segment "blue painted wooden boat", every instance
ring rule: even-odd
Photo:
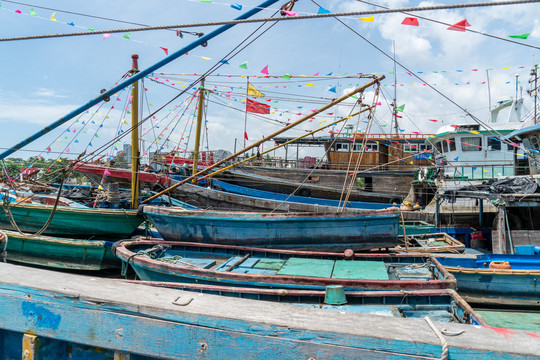
[[[253,287],[274,287],[292,289],[305,289],[324,290],[327,285],[341,285],[347,290],[401,290],[455,288],[455,279],[441,267],[435,258],[429,255],[424,256],[417,254],[355,254],[351,249],[341,253],[284,250],[182,242],[172,242],[155,240],[119,241],[113,245],[113,253],[127,265],[132,266],[140,279],[155,281],[203,283]]]
[[[36,359],[47,360],[70,359],[102,360],[109,359],[204,359],[208,360],[247,359],[291,360],[304,359],[439,359],[443,352],[441,340],[436,336],[439,329],[444,329],[444,344],[449,359],[457,360],[486,359],[513,360],[531,360],[537,358],[540,351],[540,343],[535,332],[439,322],[416,318],[398,318],[304,307],[265,301],[257,301],[182,291],[177,289],[159,288],[150,289],[146,286],[121,282],[117,280],[83,276],[0,263],[0,307],[3,311],[0,317],[0,359]]]
[[[487,326],[488,324],[475,310],[452,289],[401,291],[342,291],[337,287],[329,287],[325,290],[307,290],[256,288],[250,288],[194,283],[178,283],[149,281],[125,280],[129,283],[141,284],[156,287],[167,287],[186,291],[263,301],[270,301],[291,304],[295,304],[299,306],[354,313],[368,314],[401,318],[420,318],[427,316],[436,321],[469,324]],[[335,296],[337,292],[341,296]]]
[[[448,271],[456,277],[460,294],[469,302],[483,304],[491,304],[511,306],[527,306],[540,307],[540,288],[538,284],[540,277],[540,255],[515,255],[487,254],[474,256],[447,256],[438,258]],[[510,267],[505,269],[500,267]]]
[[[144,205],[144,212],[165,240],[174,241],[189,241],[209,243],[295,249],[311,249],[339,251],[346,249],[361,250],[397,246],[399,211],[396,207],[383,210],[369,210],[352,213],[265,213],[243,212],[226,212],[206,210],[188,210],[177,208],[163,208]]]
[[[253,197],[281,201],[292,202],[336,207],[343,206],[344,202],[339,200],[286,194],[242,186],[233,184],[220,180],[212,179],[212,186],[220,190],[236,194],[249,196]],[[353,201],[347,201],[344,207],[362,209],[383,209],[393,205],[388,203]]]

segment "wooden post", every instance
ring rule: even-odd
[[[132,96],[132,122],[131,145],[132,145],[131,152],[132,184],[131,188],[132,188],[131,198],[132,208],[135,209],[138,207],[139,190],[139,151],[138,147],[139,135],[139,130],[138,102],[139,92],[138,81],[133,83]],[[139,72],[138,67],[138,60],[139,56],[136,54],[132,54],[132,67],[131,74],[133,75]]]
[[[198,164],[200,141],[201,131],[203,114],[204,100],[204,76],[201,81],[199,96],[198,109],[198,114],[197,118],[196,131],[195,142],[193,156],[193,167],[192,174],[196,174],[198,171]],[[193,177],[192,183],[195,184],[197,183],[197,179]]]
[[[505,211],[505,207],[501,203],[498,207],[497,220],[497,227],[498,233],[497,237],[492,239],[492,250],[494,254],[506,254],[506,239],[507,235],[506,232]]]

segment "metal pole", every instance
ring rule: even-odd
[[[222,26],[179,50],[144,70],[141,71],[135,75],[93,99],[86,104],[69,113],[45,128],[8,149],[0,154],[0,161],[28,144],[32,142],[85,111],[121,90],[146,76],[156,70],[160,68],[210,40],[233,27],[236,24],[228,24]],[[279,1],[277,0],[267,0],[236,18],[234,20],[239,20],[246,19],[256,14],[266,8]]]
[[[246,145],[247,126],[248,110],[247,112],[249,89],[249,76],[247,76],[246,95],[246,103],[245,116],[244,123],[243,146],[245,149]]]
[[[199,173],[191,175],[191,176],[179,182],[159,193],[145,200],[142,204],[149,202],[158,197],[180,186],[196,177],[204,174],[210,170],[221,165],[243,153],[258,146],[265,141],[271,140],[274,137],[298,125],[314,116],[315,116],[333,106],[379,82],[386,77],[383,75],[377,78],[376,78],[364,85],[338,98],[314,112],[309,114],[273,133],[267,136],[261,140],[257,141],[236,153],[229,156],[200,171]]]

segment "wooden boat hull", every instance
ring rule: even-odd
[[[290,360],[315,358],[331,360],[354,359],[440,359],[442,351],[441,343],[425,319],[407,319],[307,308],[278,303],[200,294],[165,288],[151,289],[142,285],[124,283],[117,280],[83,276],[0,263],[0,307],[4,310],[0,320],[0,359],[22,359],[26,351],[37,359],[49,360],[66,359],[83,359],[91,360],[141,358],[150,360],[165,359],[206,359],[210,360],[249,359]],[[540,352],[540,344],[534,332],[439,322],[433,321],[437,328],[444,328],[455,336],[445,336],[449,358],[456,360],[480,359],[534,360]]]
[[[306,214],[294,213],[287,214],[226,212],[197,210],[187,210],[175,208],[164,208],[145,206],[144,212],[164,239],[172,241],[190,241],[206,243],[296,249],[311,249],[339,251],[346,249],[361,250],[391,247],[397,245],[397,239],[399,210],[395,209],[367,211],[359,213]]]
[[[89,209],[58,206],[52,220],[44,233],[46,235],[64,237],[84,238],[117,239],[129,237],[144,220],[142,216],[139,216],[135,210]],[[34,233],[41,229],[48,219],[52,211],[53,206],[20,203],[18,204],[10,203],[9,209],[16,223],[23,232]],[[4,211],[0,212],[0,228],[11,230],[16,230],[11,223],[4,207]]]
[[[464,244],[445,233],[433,233],[410,235],[407,231],[407,236],[401,235],[399,237],[400,244],[390,250],[400,252],[427,253],[453,253],[455,254],[464,252],[466,248]]]
[[[131,265],[141,280],[172,282],[219,284],[231,286],[323,290],[328,285],[341,285],[348,290],[411,290],[455,288],[455,279],[439,265],[434,257],[420,255],[400,254],[392,256],[387,254],[356,254],[351,261],[342,253],[332,253],[284,250],[179,242],[173,242],[154,240],[120,241],[113,245],[113,253],[127,265]],[[144,255],[161,249],[167,259],[160,261]]]
[[[259,198],[273,200],[291,202],[337,207],[345,205],[346,208],[367,209],[383,209],[392,206],[389,203],[375,202],[349,201],[345,202],[338,199],[330,199],[306,196],[294,195],[263,190],[231,184],[221,180],[212,180],[212,185],[218,189],[236,194],[249,196]],[[296,189],[292,189],[293,192]]]
[[[456,277],[460,294],[469,302],[481,304],[492,304],[500,306],[517,306],[540,307],[540,288],[537,284],[540,280],[540,257],[536,255],[490,255],[474,257],[440,257],[439,259],[446,269]],[[490,269],[488,264],[492,261],[508,261],[513,269]],[[528,266],[519,265],[519,261],[530,261]]]
[[[96,271],[108,269],[119,268],[121,264],[111,251],[112,242],[101,240],[83,240],[51,237],[45,236],[36,236],[3,230],[1,232],[7,235],[7,240],[0,240],[0,247],[6,245],[7,259],[9,262],[13,262],[52,268],[90,271]]]
[[[186,291],[240,298],[292,304],[296,304],[300,306],[347,312],[410,318],[429,316],[432,320],[488,326],[487,322],[458,295],[456,291],[449,289],[404,291],[349,291],[345,292],[346,303],[340,304],[329,304],[325,302],[326,291],[320,290],[302,290],[236,287],[219,285],[211,285],[195,283],[178,283],[147,281],[125,280],[129,283],[141,284],[154,287],[166,287]]]
[[[342,198],[343,188],[345,180],[350,175],[345,171],[341,172],[341,179],[338,180],[334,187],[325,186],[311,182],[307,182],[303,179],[296,181],[286,178],[277,178],[252,174],[245,172],[228,170],[220,175],[222,179],[231,184],[263,191],[270,192],[280,193],[289,195],[293,193],[298,196],[303,197],[310,197],[331,200],[338,200]],[[362,191],[353,187],[349,195],[349,199],[354,202],[362,202],[383,203],[389,204],[402,202],[404,196],[386,192]],[[291,173],[291,169],[281,169],[282,175]],[[306,174],[307,178],[321,178],[315,175]]]

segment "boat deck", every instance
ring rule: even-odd
[[[386,262],[382,259],[357,261],[314,258],[291,257],[286,259],[278,258],[271,258],[254,255],[248,257],[239,255],[219,254],[208,252],[197,252],[180,249],[168,249],[157,260],[172,264],[185,265],[201,269],[207,269],[217,271],[228,271],[238,273],[270,275],[277,275],[345,279],[380,280],[430,280],[435,279],[428,263],[421,264],[409,263]]]

